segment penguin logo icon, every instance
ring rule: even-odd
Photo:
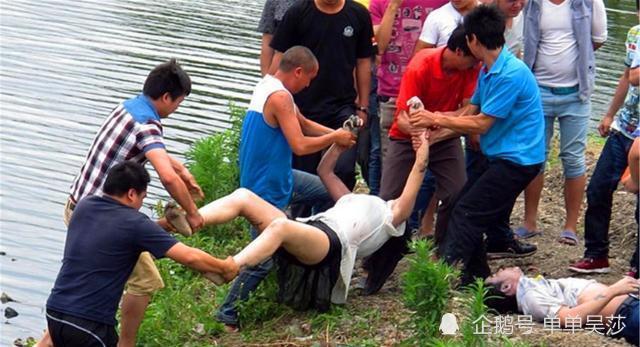
[[[441,319],[441,323],[439,327],[439,331],[444,335],[456,335],[456,334],[459,329],[456,316],[451,313],[445,313]]]

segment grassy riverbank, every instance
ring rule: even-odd
[[[154,297],[140,331],[139,346],[318,346],[337,345],[360,346],[422,345],[435,346],[545,345],[552,346],[609,346],[626,345],[622,342],[584,332],[546,332],[540,324],[534,326],[532,334],[474,335],[472,321],[482,316],[494,319],[481,304],[484,291],[481,286],[467,291],[452,291],[451,286],[456,271],[439,262],[433,263],[427,244],[418,243],[414,254],[405,258],[380,293],[374,296],[361,296],[358,289],[353,289],[346,306],[333,306],[328,313],[296,312],[275,302],[276,285],[273,278],[265,282],[251,299],[240,307],[242,331],[230,335],[214,318],[216,310],[227,293],[229,285],[217,287],[195,273],[166,259],[157,262],[167,287]],[[493,262],[492,267],[515,264],[532,273],[541,273],[550,277],[571,276],[565,267],[582,254],[583,246],[572,247],[556,243],[555,238],[562,225],[563,213],[561,168],[557,159],[552,159],[546,175],[547,181],[541,203],[540,225],[545,234],[532,240],[540,249],[536,255],[525,259]],[[237,157],[238,139],[242,110],[232,107],[233,126],[230,130],[198,141],[187,155],[190,168],[202,186],[209,201],[233,191],[238,183]],[[625,265],[632,252],[635,223],[633,219],[634,196],[619,191],[615,196],[611,241],[613,274],[596,276],[605,283],[614,282],[626,269]],[[225,225],[208,228],[188,239],[180,240],[221,257],[235,253],[249,242],[247,223],[237,220]],[[446,312],[453,312],[459,320],[460,331],[455,338],[439,337],[440,316]],[[587,154],[590,173],[604,141],[592,136]],[[523,206],[520,198],[514,210],[513,225],[520,222]]]
[[[138,346],[346,346],[539,346],[627,346],[624,342],[581,331],[573,332],[547,332],[540,323],[533,326],[531,335],[517,330],[510,334],[474,335],[478,325],[473,322],[482,317],[494,318],[482,304],[484,289],[481,284],[465,290],[456,291],[452,289],[457,272],[441,262],[433,262],[430,246],[424,242],[414,243],[414,253],[402,260],[395,272],[378,295],[362,296],[356,284],[360,275],[357,269],[347,306],[334,305],[328,313],[297,312],[275,302],[276,285],[274,278],[269,278],[250,299],[239,307],[242,329],[240,333],[226,333],[222,324],[215,320],[215,313],[228,291],[229,285],[217,287],[197,273],[166,259],[156,262],[166,285],[153,299],[140,329]],[[576,247],[561,245],[555,239],[562,226],[564,216],[561,167],[554,152],[546,176],[547,181],[541,202],[539,225],[544,234],[532,240],[540,249],[533,257],[516,260],[504,260],[491,263],[491,267],[519,265],[531,275],[539,273],[553,278],[571,276],[566,267],[572,261],[580,257],[583,251],[582,242]],[[232,192],[238,185],[237,155],[243,109],[231,107],[232,126],[229,130],[197,141],[186,155],[189,167],[204,190],[208,202]],[[612,273],[593,277],[605,283],[613,283],[624,273],[633,249],[637,227],[633,218],[635,203],[633,195],[619,191],[615,193],[611,230],[611,250]],[[238,219],[224,225],[206,228],[190,238],[177,237],[187,244],[204,250],[219,257],[234,254],[249,242],[248,223]],[[439,327],[442,314],[452,312],[457,318],[460,329],[456,337],[441,336]],[[587,156],[590,173],[604,142],[602,139],[591,136]],[[512,224],[521,222],[523,206],[521,196],[514,209]]]

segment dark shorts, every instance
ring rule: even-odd
[[[614,337],[620,338],[624,337],[626,341],[636,346],[638,346],[640,342],[639,333],[640,335],[640,325],[639,321],[640,311],[639,298],[629,295],[617,310],[614,316],[623,317],[622,322],[624,326],[619,334],[614,335]]]
[[[53,345],[57,347],[73,347],[77,346],[90,347],[116,347],[118,342],[118,336],[114,326],[65,314],[47,308],[46,314],[47,318],[48,330],[53,342]]]
[[[314,265],[304,265],[282,247],[272,256],[277,269],[277,278],[279,286],[278,301],[298,310],[316,309],[321,312],[327,311],[330,307],[331,293],[340,273],[342,246],[340,240],[335,232],[323,222],[317,221],[310,221],[305,224],[321,229],[328,236],[330,244],[328,253],[322,261]]]

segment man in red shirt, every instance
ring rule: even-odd
[[[414,96],[419,97],[427,111],[451,112],[453,117],[459,109],[467,104],[474,92],[479,68],[478,62],[471,53],[467,45],[463,28],[459,26],[451,35],[446,46],[421,50],[412,58],[402,79],[396,106],[397,108],[389,133],[390,140],[382,173],[380,196],[383,200],[395,199],[401,194],[415,158],[415,152],[412,143],[412,136],[416,140],[424,129],[414,129],[409,122],[409,107],[406,102]],[[466,180],[464,156],[459,135],[448,131],[437,130],[431,132],[430,143],[429,167],[436,179],[436,198],[441,201],[438,211],[435,233],[436,246],[441,243],[446,227],[449,213],[453,206],[455,197],[461,190]],[[379,290],[407,250],[407,243],[411,235],[408,227],[404,236],[391,239],[379,250],[366,259],[364,267],[369,273],[365,288],[365,294],[373,294]]]

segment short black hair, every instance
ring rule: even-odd
[[[454,30],[449,38],[447,42],[447,48],[450,50],[455,52],[456,48],[462,50],[465,56],[469,56],[472,54],[467,44],[466,37],[466,33],[463,24],[459,24]]]
[[[133,188],[137,193],[141,193],[147,190],[148,183],[150,182],[150,177],[148,172],[141,164],[131,161],[125,161],[115,165],[109,170],[103,188],[103,192],[109,195],[117,196],[121,196]]]
[[[489,285],[486,286],[488,290],[484,302],[487,307],[495,311],[500,314],[518,313],[518,308],[516,296],[507,296],[499,290],[500,283],[497,284]]]
[[[306,47],[302,46],[293,46],[285,51],[282,56],[279,65],[278,69],[284,72],[289,72],[293,70],[298,67],[302,67],[305,72],[309,72],[316,68],[319,64],[317,59],[311,50]]]
[[[179,97],[189,95],[191,91],[191,81],[189,76],[181,67],[175,58],[171,58],[168,62],[158,65],[150,72],[145,81],[143,89],[143,93],[150,98],[155,100],[161,97],[166,93],[169,93],[173,101]]]
[[[467,37],[471,38],[471,34],[475,36],[483,46],[484,46],[491,51],[505,45],[504,33],[505,29],[505,18],[501,11],[494,6],[481,5],[476,7],[465,16],[463,23]]]

